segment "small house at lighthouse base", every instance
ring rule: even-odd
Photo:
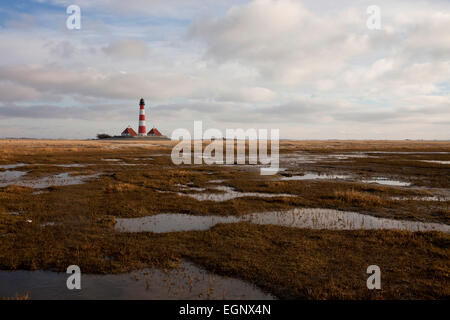
[[[137,136],[137,134],[129,125],[121,134],[122,137],[133,137]]]
[[[168,137],[163,135],[158,131],[158,134],[152,134],[148,133],[147,135],[141,136],[136,133],[132,128],[126,128],[122,133],[120,136],[116,136],[109,138],[105,139],[108,140],[115,140],[126,139],[147,140],[170,140]]]
[[[149,136],[162,137],[163,136],[159,131],[158,129],[154,128],[152,128],[147,134],[147,136]]]

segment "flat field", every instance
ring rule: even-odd
[[[94,289],[84,289],[85,298],[194,298],[345,299],[450,299],[450,142],[426,141],[280,141],[280,171],[277,175],[261,176],[256,165],[174,165],[170,157],[174,141],[144,141],[0,140],[0,297],[55,298],[77,298],[65,288],[66,274],[60,282],[61,274],[71,265],[78,265]],[[368,290],[366,268],[375,264],[381,269],[381,290]],[[55,289],[35,290],[41,280],[55,284]],[[131,277],[136,284],[127,284]]]

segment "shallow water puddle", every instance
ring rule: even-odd
[[[211,180],[207,182],[210,183],[215,183],[213,184],[218,183],[222,183],[226,181],[226,180],[217,179],[215,180]]]
[[[313,229],[354,230],[358,230],[362,229],[366,230],[375,229],[380,230],[389,229],[393,230],[422,231],[441,231],[450,233],[450,225],[435,223],[429,223],[388,219],[365,215],[354,212],[339,211],[330,209],[310,208],[300,208],[282,212],[274,212],[256,213],[237,217],[231,216],[227,217],[213,216],[197,216],[181,214],[162,214],[138,218],[118,218],[115,227],[116,230],[122,232],[152,232],[159,233],[183,231],[206,230],[219,223],[251,222],[256,224],[285,226],[289,227]]]
[[[34,195],[36,195],[49,193],[49,191],[45,190],[38,190],[40,191],[35,191],[31,193]]]
[[[379,177],[381,178],[376,178],[372,179],[362,180],[363,183],[374,183],[383,185],[394,186],[411,186],[411,182],[407,182],[395,180]]]
[[[28,173],[27,171],[20,171],[10,170],[8,171],[0,172],[0,181],[3,180],[13,180],[18,179]]]
[[[41,223],[40,226],[41,227],[55,226],[57,224],[54,222],[47,222],[45,223]]]
[[[73,176],[68,173],[63,173],[52,176],[49,176],[38,179],[23,180],[17,179],[10,179],[7,181],[2,181],[1,174],[0,172],[0,187],[4,187],[10,185],[15,185],[29,187],[38,189],[47,188],[51,186],[61,186],[81,184],[85,183],[88,179],[93,178],[97,178],[102,174],[83,175]],[[20,172],[19,178],[28,172]],[[18,172],[16,171],[2,172],[5,173]]]
[[[279,180],[286,180],[284,181],[295,180],[307,180],[326,179],[330,180],[341,179],[349,179],[352,177],[348,175],[327,174],[307,173],[303,174],[305,175],[296,175],[288,177],[283,177]]]
[[[348,180],[365,183],[375,183],[383,185],[396,186],[411,186],[410,182],[395,180],[383,177],[379,177],[368,179],[356,180],[359,179],[350,175],[340,174],[332,174],[307,172],[303,175],[299,175],[287,176],[282,177],[279,179],[283,181],[306,180]]]
[[[413,152],[415,151],[407,152],[383,151],[365,151],[363,152],[352,152],[336,154],[317,154],[305,152],[297,152],[285,154],[280,154],[280,163],[285,163],[289,165],[295,165],[303,163],[308,164],[312,164],[324,161],[336,161],[353,159],[358,158],[374,158],[379,157],[376,155],[417,155],[450,154],[450,152]],[[422,161],[431,162],[445,164],[449,164],[450,161],[419,160]]]
[[[64,167],[68,168],[72,168],[72,167],[76,168],[81,167],[79,168],[89,166],[93,165],[91,164],[50,164],[50,166]]]
[[[82,274],[81,281],[81,290],[68,290],[66,286],[68,274],[45,271],[0,271],[0,297],[13,297],[17,294],[29,293],[31,299],[166,299],[253,299],[270,300],[275,299],[272,295],[266,294],[254,285],[238,279],[221,277],[200,268],[189,262],[182,262],[178,268],[165,272],[159,269],[146,269],[129,273],[116,275],[102,275]]]
[[[92,164],[75,164],[77,163],[71,164],[40,164],[36,163],[32,164],[28,164],[20,163],[21,164],[2,165],[0,165],[0,169],[7,169],[7,170],[16,168],[20,167],[29,166],[46,166],[65,167],[69,168],[74,167],[84,167],[94,165]]]
[[[15,184],[19,183],[21,177],[27,174],[29,172],[23,171],[19,171],[9,170],[11,171],[0,172],[0,187],[4,187],[7,186],[11,184]]]
[[[12,169],[25,166],[29,165],[24,163],[20,163],[18,164],[2,165],[0,165],[0,169]]]
[[[182,189],[183,190],[197,191],[199,192],[207,190],[205,189],[207,188],[193,187],[187,185],[181,184],[176,184],[174,185]]]
[[[365,183],[375,183],[384,185],[395,186],[411,186],[410,182],[395,180],[383,177],[378,177],[370,179],[366,179],[358,180],[354,177],[350,175],[338,174],[330,174],[310,173],[310,172],[303,175],[284,176],[279,179],[283,181],[306,180],[348,180]]]
[[[356,158],[366,158],[371,157],[364,153],[356,153],[334,154],[323,154],[301,153],[290,153],[288,154],[280,154],[280,162],[285,163],[293,164],[302,163],[310,163],[310,164],[319,162],[323,161],[346,160]]]
[[[450,161],[446,161],[432,160],[421,160],[419,161],[430,163],[445,164],[450,164]]]
[[[273,212],[258,214],[253,214],[250,218],[251,223],[264,224],[270,224],[300,228],[321,229],[348,230],[369,230],[373,229],[380,230],[393,230],[422,231],[434,231],[436,230],[450,233],[450,225],[435,223],[425,223],[421,222],[397,220],[382,218],[361,214],[354,212],[350,212],[328,209],[295,209],[287,212]]]
[[[411,201],[409,200],[416,201],[450,201],[450,199],[449,197],[441,196],[392,196],[394,197],[390,197],[390,199],[400,201]]]
[[[23,181],[24,184],[33,188],[46,188],[52,186],[61,186],[81,184],[85,183],[89,179],[98,177],[102,174],[81,175],[75,176],[70,175],[70,173],[63,173],[54,176],[46,177],[34,181],[30,183]]]
[[[209,201],[222,202],[241,197],[266,197],[270,198],[275,197],[291,197],[294,195],[288,194],[265,193],[253,192],[241,192],[235,191],[235,189],[231,187],[225,186],[217,186],[212,188],[219,191],[222,191],[222,193],[189,193],[191,194],[185,193],[178,193],[178,195],[183,196],[188,196],[195,199],[199,201]]]
[[[162,233],[184,231],[207,230],[219,223],[231,223],[242,222],[241,218],[233,216],[228,216],[224,217],[218,216],[196,216],[184,214],[172,214],[161,214],[137,218],[116,218],[116,222],[115,229],[122,232],[147,232]]]

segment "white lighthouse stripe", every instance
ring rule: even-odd
[[[145,121],[139,121],[139,126],[145,126]]]
[[[140,109],[140,115],[145,115],[145,110],[144,109]]]

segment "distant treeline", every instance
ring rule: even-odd
[[[98,135],[97,133],[97,138],[100,139],[106,139],[111,138],[113,137],[109,135],[104,133],[99,133]]]

